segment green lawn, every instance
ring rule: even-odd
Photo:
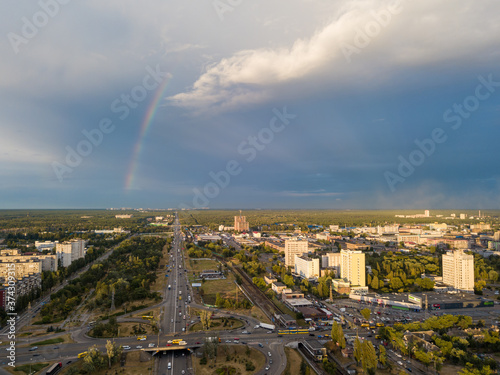
[[[14,369],[15,372],[22,372],[28,375],[30,372],[30,368],[32,374],[37,372],[41,370],[49,365],[49,363],[32,363],[34,364],[29,364],[18,366],[17,365]]]
[[[31,342],[30,346],[40,346],[54,344],[60,343],[64,342],[64,339],[59,337],[59,338],[50,339],[38,342],[32,343]]]
[[[220,293],[222,298],[227,298],[236,299],[236,291],[240,301],[246,298],[237,287],[235,283],[235,278],[233,274],[229,273],[226,279],[214,280],[208,280],[202,283],[202,288],[204,292],[203,298],[205,303],[208,304],[214,305],[216,300],[216,294]]]
[[[237,319],[231,318],[229,318],[226,324],[226,326],[223,325],[222,321],[223,320],[218,318],[212,320],[212,325],[208,331],[229,330],[236,329],[240,328],[244,326],[243,322]],[[203,328],[201,322],[198,322],[193,325],[188,329],[191,331],[199,331],[203,330]]]
[[[188,257],[189,261],[187,266],[193,273],[193,271],[198,273],[204,270],[216,270],[219,264],[217,261],[209,259],[195,260],[189,259]]]

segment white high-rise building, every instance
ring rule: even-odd
[[[366,277],[365,258],[365,254],[361,251],[341,250],[341,266],[340,264],[341,272],[341,278],[345,279],[351,283],[351,286],[359,286],[366,287]]]
[[[72,240],[61,243],[56,244],[56,253],[58,257],[61,261],[63,267],[68,267],[72,262],[85,256],[85,249],[86,241],[79,239],[72,239]]]
[[[474,259],[473,255],[466,254],[461,250],[456,250],[454,251],[450,251],[442,256],[443,274],[443,283],[452,286],[457,290],[472,293],[474,290]]]
[[[336,274],[336,275],[340,275],[341,256],[340,252],[335,253],[331,252],[333,253],[326,253],[326,254],[322,256],[322,268],[331,268],[335,270]]]
[[[316,278],[320,277],[320,265],[319,258],[310,258],[306,256],[301,256],[295,255],[295,259],[294,263],[295,273],[302,277],[307,279]]]
[[[500,231],[498,231],[494,233],[494,241],[499,242],[500,240]]]
[[[430,211],[429,210],[425,210],[424,213],[425,217],[429,217],[430,215]]]
[[[308,240],[285,240],[285,267],[294,267],[295,263],[295,255],[300,256],[308,252]]]

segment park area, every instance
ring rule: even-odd
[[[192,357],[193,366],[196,375],[243,374],[255,374],[265,366],[266,358],[264,354],[255,349],[245,345],[232,345],[218,344],[217,355],[214,359],[209,359],[205,357],[200,358]]]

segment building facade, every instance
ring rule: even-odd
[[[473,255],[466,254],[461,250],[457,250],[453,251],[450,251],[442,256],[443,274],[443,283],[451,286],[456,290],[469,293],[473,293],[474,289],[474,259]]]
[[[308,240],[285,240],[285,267],[294,267],[295,263],[295,255],[300,256],[308,252]]]
[[[241,212],[240,211],[240,216],[235,216],[234,219],[234,227],[235,231],[239,231],[240,232],[245,231],[249,231],[249,224],[246,220],[246,218],[245,216],[241,216]]]
[[[346,280],[350,282],[351,286],[366,286],[366,277],[365,258],[365,254],[361,251],[341,250],[341,278]]]
[[[295,273],[301,277],[307,279],[318,278],[320,275],[320,262],[318,258],[310,258],[306,256],[301,256],[295,255],[295,263],[294,265]]]

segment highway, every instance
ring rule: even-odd
[[[160,335],[180,333],[186,330],[186,323],[189,318],[187,308],[187,302],[190,297],[188,281],[184,266],[182,247],[182,234],[177,213],[176,212],[173,226],[174,230],[173,240],[170,255],[170,259],[167,265],[169,272],[169,281],[170,289],[165,290],[165,295],[160,322]],[[166,354],[160,353],[160,357],[158,361],[158,374],[162,375],[193,374],[192,369],[189,369],[188,358],[183,351],[180,356],[173,352],[166,352]]]

